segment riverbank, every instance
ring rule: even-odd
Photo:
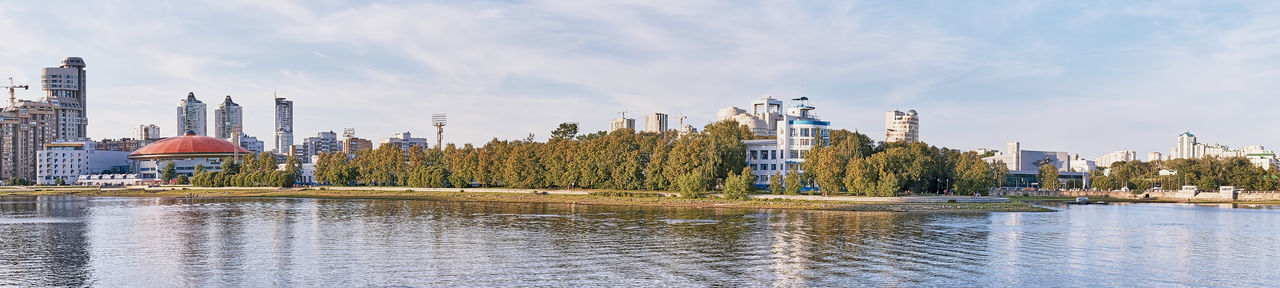
[[[1269,200],[1261,201],[1236,201],[1214,200],[1193,200],[1181,199],[1159,198],[1140,199],[1126,198],[1098,197],[1089,197],[1089,201],[1102,201],[1110,203],[1179,203],[1202,204],[1249,204],[1272,205],[1280,205],[1280,201]],[[1013,196],[1008,198],[1015,201],[1023,201],[1066,202],[1075,201],[1076,197],[1038,196]]]
[[[928,199],[916,197],[896,197],[902,201],[886,201],[880,197],[866,197],[865,201],[859,201],[857,197],[842,197],[837,200],[815,200],[811,198],[797,199],[780,198],[771,194],[769,199],[736,200],[707,198],[701,199],[671,198],[669,193],[634,191],[553,190],[547,191],[533,190],[521,193],[513,189],[506,192],[484,192],[432,191],[416,189],[376,187],[367,189],[357,187],[292,189],[248,188],[216,189],[189,187],[163,187],[163,189],[82,189],[48,188],[0,190],[0,195],[24,195],[28,196],[49,195],[101,196],[122,197],[252,197],[275,198],[356,199],[395,199],[441,201],[504,202],[515,203],[554,203],[596,205],[611,205],[738,209],[787,209],[878,212],[943,213],[1028,212],[1047,212],[1053,210],[1017,201],[977,203],[953,203],[945,199]]]

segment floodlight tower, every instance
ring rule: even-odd
[[[447,122],[445,113],[438,113],[432,115],[432,120],[433,126],[437,127],[437,148],[438,150],[442,149],[442,145],[443,129]]]

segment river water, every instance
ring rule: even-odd
[[[1170,204],[1129,204],[1059,207],[1048,213],[917,214],[776,210],[748,210],[389,200],[92,198],[57,196],[0,198],[0,286],[75,286],[136,287],[213,286],[248,287],[303,286],[376,287],[462,286],[627,287],[679,286],[1072,287],[1134,287],[1275,286],[1280,279],[1280,207]]]

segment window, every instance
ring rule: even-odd
[[[799,155],[798,150],[790,150],[788,154],[790,159],[791,157],[792,159],[796,158],[799,158]]]
[[[754,150],[751,150],[750,153],[750,159],[753,160],[757,160],[758,151]]]
[[[774,171],[778,170],[777,165],[778,164],[770,164],[771,168],[770,170],[774,170]]]
[[[770,150],[771,154],[771,159],[777,159],[777,150]]]
[[[805,137],[809,136],[809,129],[807,128],[801,128],[800,131],[800,136]]]

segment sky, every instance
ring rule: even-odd
[[[14,77],[17,83],[39,85],[40,68],[57,66],[67,56],[83,57],[87,65],[89,136],[94,139],[131,137],[137,124],[158,124],[164,134],[176,134],[176,105],[191,91],[212,109],[228,94],[244,108],[245,132],[273,146],[273,94],[295,101],[295,142],[319,132],[355,128],[359,137],[375,140],[405,131],[434,140],[431,113],[448,113],[445,142],[482,144],[490,139],[546,138],[560,122],[579,122],[583,131],[606,130],[608,121],[624,111],[642,127],[644,113],[667,112],[674,128],[681,114],[696,128],[714,121],[717,110],[730,106],[747,107],[752,99],[809,97],[816,113],[837,129],[856,130],[883,141],[885,111],[915,109],[921,116],[921,139],[929,144],[959,149],[1002,148],[1007,141],[1020,141],[1025,150],[1071,151],[1089,159],[1119,149],[1135,150],[1142,160],[1148,151],[1167,153],[1182,131],[1192,131],[1202,142],[1280,148],[1275,101],[1280,83],[1280,2],[1272,1],[612,1],[303,1],[231,0],[209,1],[0,1],[0,77]],[[43,91],[18,91],[20,99],[39,99]]]

